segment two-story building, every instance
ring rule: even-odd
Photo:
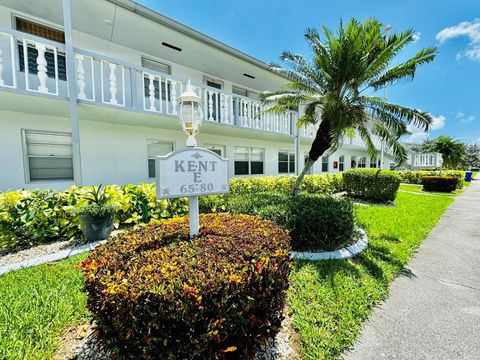
[[[258,97],[259,92],[281,88],[286,80],[268,69],[265,63],[130,0],[0,0],[0,191],[23,188],[66,188],[72,185],[135,183],[153,181],[155,174],[154,157],[184,146],[186,139],[177,117],[177,100],[189,78],[203,101],[204,121],[197,138],[199,144],[229,159],[229,176],[250,176],[294,174],[301,170],[315,132],[315,127],[297,129],[298,112],[279,114],[266,113]],[[340,172],[355,167],[377,167],[381,161],[369,157],[359,136],[347,138],[337,152],[314,165],[313,173]],[[382,167],[388,168],[394,160],[385,152]],[[380,141],[376,140],[376,146],[380,149]]]

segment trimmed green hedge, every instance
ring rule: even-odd
[[[362,199],[369,200],[376,202],[390,202],[394,201],[400,184],[400,179],[396,172],[394,171],[375,169],[352,169],[343,173],[343,177],[345,189],[348,195],[354,197]]]
[[[85,284],[88,294],[88,308],[93,314],[101,343],[122,358],[163,359],[250,359],[261,346],[276,335],[281,325],[288,286],[288,279],[291,267],[288,233],[276,224],[259,218],[245,215],[209,214],[200,216],[200,235],[189,241],[188,236],[189,231],[188,218],[177,218],[159,221],[119,235],[96,248],[82,264],[86,280]]]
[[[448,176],[424,176],[422,179],[423,191],[443,192],[448,193],[455,191],[458,183],[458,179],[454,177]]]
[[[291,236],[291,246],[294,251],[327,251],[336,250],[351,244],[355,234],[355,223],[353,205],[349,199],[313,194],[302,194],[292,197],[281,194],[263,193],[236,195],[217,199],[216,208],[236,214],[244,214],[257,215],[265,219],[271,220],[286,227],[289,231]]]
[[[396,171],[402,183],[414,184],[421,185],[422,183],[422,178],[426,176],[440,176],[440,171],[412,171],[404,170],[402,171]],[[454,177],[458,179],[457,188],[459,189],[463,188],[464,184],[465,172],[457,170],[444,170],[442,173],[443,176],[449,176]]]
[[[232,193],[237,194],[267,192],[282,193],[288,195],[292,193],[294,184],[297,178],[296,176],[267,176],[265,177],[232,178],[230,181],[230,188]],[[300,192],[306,192],[314,194],[331,194],[343,191],[343,179],[341,174],[324,174],[322,175],[306,175],[300,188]]]

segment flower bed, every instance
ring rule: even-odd
[[[209,358],[249,358],[270,338],[276,335],[281,323],[290,269],[289,250],[289,237],[286,231],[269,221],[246,215],[209,214],[200,216],[201,234],[192,241],[188,241],[189,224],[186,218],[176,218],[153,223],[132,231],[124,233],[95,249],[81,265],[87,280],[85,284],[88,294],[88,307],[96,321],[101,342],[115,352],[127,357],[196,359]]]

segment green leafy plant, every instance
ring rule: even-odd
[[[294,251],[325,251],[336,250],[352,243],[355,237],[355,222],[352,203],[347,199],[335,198],[328,196],[309,194],[300,194],[295,197],[288,196],[283,194],[262,193],[235,195],[227,198],[224,205],[228,212],[257,215],[265,219],[271,220],[287,228],[291,235],[291,246]]]
[[[444,192],[449,193],[454,191],[457,187],[458,179],[454,177],[446,176],[426,176],[422,178],[423,191],[431,191]]]
[[[121,234],[96,248],[81,265],[86,278],[85,286],[88,294],[88,308],[95,318],[100,341],[104,345],[123,357],[151,359],[249,359],[266,341],[277,333],[281,323],[291,265],[289,254],[289,237],[287,232],[274,223],[247,215],[208,214],[200,216],[201,234],[189,242],[189,227],[187,218],[176,218],[158,221]]]
[[[426,176],[440,176],[440,170],[422,171],[411,171],[405,170],[403,171],[396,171],[396,174],[399,176],[402,183],[414,184],[421,185],[422,183],[422,178]],[[457,188],[459,189],[463,188],[464,184],[465,172],[457,170],[448,170],[443,172],[443,176],[449,176],[457,178],[458,182],[457,183]]]
[[[343,174],[345,189],[348,195],[357,198],[378,202],[390,202],[394,201],[400,185],[400,179],[394,171],[375,169],[350,169]]]
[[[83,197],[87,202],[75,209],[74,213],[79,216],[83,216],[102,217],[115,213],[115,206],[111,203],[105,190],[101,184],[98,186],[93,186],[87,190],[86,194]]]

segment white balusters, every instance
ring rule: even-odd
[[[148,75],[149,85],[148,87],[149,91],[149,99],[150,105],[149,110],[152,111],[156,111],[155,104],[155,92],[154,79],[154,75],[150,74]]]
[[[0,86],[4,86],[3,73],[3,52],[1,48],[0,49]]]
[[[171,95],[172,111],[173,115],[176,115],[177,113],[177,93],[176,86],[177,82],[176,81],[172,81],[171,84],[172,89],[171,90]]]
[[[125,69],[123,65],[121,65],[102,60],[100,61],[101,77],[101,82],[102,102],[109,105],[118,106],[125,106]],[[108,72],[107,83],[104,75],[105,67]]]
[[[116,64],[110,63],[109,64],[109,70],[110,68],[109,77],[110,102],[110,104],[114,105],[118,105],[117,96],[117,79],[115,69],[116,71]]]
[[[48,78],[47,71],[47,62],[45,58],[45,54],[46,48],[44,44],[39,43],[35,43],[35,47],[38,53],[36,61],[37,65],[37,76],[39,80],[38,91],[44,93],[48,93],[48,88],[46,84]]]
[[[213,99],[212,92],[208,90],[207,89],[208,99],[208,119],[209,121],[213,121],[214,120],[213,115]]]
[[[77,94],[78,99],[86,100],[85,87],[86,86],[85,79],[85,71],[83,63],[84,59],[84,55],[76,54],[77,65],[76,70],[77,81],[78,89],[78,96]]]

